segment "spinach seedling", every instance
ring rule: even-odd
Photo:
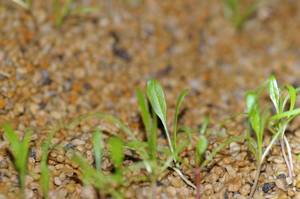
[[[32,131],[30,130],[26,130],[24,136],[22,140],[20,140],[10,124],[7,123],[3,125],[4,135],[10,144],[10,151],[13,157],[14,165],[18,173],[20,187],[22,196],[25,197],[25,180],[27,172],[27,167],[29,147]]]

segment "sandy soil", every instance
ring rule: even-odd
[[[194,127],[200,124],[205,116],[210,116],[214,128],[225,118],[244,111],[244,95],[247,90],[255,88],[271,74],[275,74],[281,84],[288,83],[299,86],[300,82],[299,60],[300,2],[295,0],[286,1],[270,0],[260,6],[255,14],[246,24],[243,31],[237,32],[223,14],[223,4],[216,0],[209,1],[197,0],[168,0],[164,1],[144,0],[134,5],[115,0],[110,8],[105,2],[101,2],[101,12],[82,16],[71,16],[66,19],[60,29],[54,27],[50,6],[40,2],[35,4],[31,15],[9,1],[0,2],[0,123],[10,121],[21,135],[27,127],[33,128],[34,132],[29,162],[29,171],[38,173],[40,157],[40,144],[47,135],[47,128],[59,121],[67,121],[82,114],[97,111],[112,113],[127,123],[137,131],[140,127],[135,91],[139,87],[144,88],[146,81],[152,78],[158,79],[166,90],[170,117],[174,111],[176,96],[181,89],[187,88],[191,90],[184,104],[186,111],[180,123]],[[253,181],[256,166],[244,143],[236,143],[240,152],[233,157],[229,148],[216,157],[214,165],[203,172],[202,191],[203,198],[247,198]],[[296,187],[286,187],[281,174],[287,170],[276,146],[263,169],[256,198],[300,198],[300,163],[295,161]],[[76,173],[77,168],[72,166],[63,151],[51,151],[49,162],[52,174],[51,198],[92,198],[88,190],[66,173]],[[116,129],[103,121],[85,123],[72,132],[62,131],[56,134],[53,142],[71,143],[75,138],[85,141],[78,146],[82,154],[91,155],[91,133],[96,125],[101,125],[113,132]],[[16,173],[3,144],[0,151],[0,198],[13,198],[18,190]],[[162,198],[193,198],[196,194],[191,188],[182,183],[176,174],[171,172],[158,186],[158,196]],[[136,183],[124,191],[125,198],[146,198],[149,191],[149,185]],[[224,128],[228,135],[241,135],[246,130],[241,118],[228,122]],[[41,198],[37,175],[29,175],[28,180],[28,198]],[[300,151],[300,133],[297,121],[292,126],[289,136],[296,156]],[[217,141],[211,139],[210,148],[218,145]],[[265,186],[271,186],[265,193],[261,188]],[[192,175],[192,170],[186,170],[187,174]],[[1,142],[5,139],[0,132]]]

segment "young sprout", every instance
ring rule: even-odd
[[[108,148],[111,160],[115,168],[115,172],[112,174],[107,174],[102,171],[101,166],[102,151],[103,147],[102,144],[101,131],[97,128],[93,136],[94,157],[96,165],[96,168],[93,168],[87,161],[87,160],[80,155],[76,153],[73,154],[72,160],[77,164],[78,164],[82,172],[82,181],[86,184],[92,185],[100,191],[100,190],[105,194],[109,194],[113,196],[113,198],[122,198],[119,192],[117,191],[116,186],[120,185],[123,181],[123,169],[122,165],[124,158],[124,143],[120,138],[116,137],[111,137],[108,141]]]
[[[292,156],[291,149],[290,145],[285,135],[286,130],[289,124],[294,118],[300,114],[300,109],[295,109],[297,93],[296,89],[290,85],[285,86],[282,90],[278,87],[277,82],[274,76],[269,77],[269,84],[268,86],[269,94],[275,108],[276,114],[270,118],[270,123],[269,130],[274,134],[279,136],[281,149],[283,156],[287,166],[289,175],[287,180],[288,184],[292,184],[294,180],[294,173]]]
[[[41,173],[40,182],[42,190],[43,196],[44,199],[48,199],[49,187],[50,175],[48,167],[48,154],[49,146],[50,142],[45,141],[42,145],[42,156],[40,166]]]
[[[292,154],[290,145],[285,135],[286,130],[289,124],[294,118],[300,114],[300,108],[295,109],[297,90],[293,87],[289,85],[285,87],[281,90],[278,86],[277,82],[274,76],[271,76],[268,80],[268,90],[269,96],[274,106],[275,110],[275,114],[271,116],[265,112],[261,112],[259,104],[258,96],[259,96],[257,92],[249,92],[246,97],[247,107],[247,114],[250,125],[254,132],[256,136],[256,141],[248,134],[247,138],[249,149],[254,155],[257,161],[257,172],[251,192],[249,197],[253,197],[256,188],[260,173],[261,166],[269,153],[271,149],[278,139],[280,141],[281,151],[287,166],[288,170],[288,175],[287,182],[292,185],[294,176]],[[263,151],[263,147],[264,133],[267,126],[268,130],[274,134],[270,142]]]
[[[208,141],[205,134],[208,126],[209,120],[207,117],[204,121],[199,132],[199,136],[196,145],[196,158],[195,156],[197,168],[195,170],[195,183],[197,188],[196,189],[196,199],[200,199],[200,189],[201,179],[200,174],[201,170],[200,167],[203,161],[205,152],[206,152],[208,145]]]
[[[94,13],[99,11],[99,8],[97,7],[92,7],[75,5],[75,0],[67,0],[63,3],[61,3],[61,0],[53,0],[53,3],[54,19],[56,27],[60,28],[62,25],[66,17],[67,17],[72,14],[81,14]]]
[[[93,135],[92,141],[93,141],[94,156],[95,160],[95,165],[97,170],[100,171],[101,169],[101,164],[102,152],[103,148],[102,135],[101,131],[97,128]]]
[[[244,26],[247,20],[254,14],[257,9],[259,0],[253,0],[255,1],[246,7],[245,8],[241,8],[245,6],[242,6],[241,0],[224,0],[224,12],[226,17],[230,20],[233,25],[237,30],[241,30]]]
[[[25,197],[25,180],[27,172],[27,167],[29,147],[32,131],[30,130],[26,130],[25,134],[22,140],[19,140],[17,135],[10,124],[7,123],[3,125],[4,135],[9,142],[10,144],[10,151],[13,157],[14,165],[18,173],[20,187],[22,196]]]
[[[12,0],[13,2],[27,10],[30,10],[32,6],[32,0]]]
[[[257,167],[256,172],[256,176],[254,181],[254,185],[252,186],[252,190],[249,197],[253,197],[258,181],[260,174],[261,167],[263,163],[265,158],[268,154],[272,146],[272,143],[276,141],[277,137],[278,136],[274,136],[271,143],[267,146],[267,147],[263,152],[263,144],[265,128],[267,120],[269,116],[266,112],[262,112],[259,105],[257,92],[248,92],[246,96],[247,114],[249,124],[253,130],[255,134],[255,139],[251,137],[250,132],[249,130],[246,138],[250,152],[252,152],[256,159],[256,165]]]
[[[178,150],[177,143],[177,127],[179,112],[180,107],[183,101],[185,96],[188,94],[187,90],[182,91],[178,97],[177,100],[175,110],[173,132],[173,139],[172,139],[168,129],[167,122],[167,107],[164,93],[162,88],[158,82],[159,81],[153,80],[151,80],[147,82],[147,95],[152,108],[154,112],[158,117],[162,123],[163,125],[164,131],[167,138],[169,149],[173,160],[173,164],[174,164],[172,168],[182,179],[185,183],[194,188],[196,188],[194,184],[187,179],[183,174],[179,168],[178,157],[178,155],[181,150]]]

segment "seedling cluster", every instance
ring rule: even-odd
[[[258,182],[261,167],[266,157],[269,153],[275,143],[279,140],[281,151],[288,169],[288,176],[287,180],[288,184],[293,184],[294,178],[294,173],[292,155],[291,148],[285,134],[289,124],[294,118],[300,114],[300,108],[295,108],[297,93],[297,89],[290,85],[288,85],[280,89],[274,76],[271,76],[263,86],[257,90],[248,92],[246,97],[247,111],[247,115],[251,128],[255,134],[256,139],[252,138],[249,130],[247,138],[249,149],[255,157],[257,162],[257,173],[250,196],[253,196]],[[262,110],[260,106],[259,98],[265,88],[267,90],[275,111],[272,112],[270,109],[266,108]],[[263,147],[264,141],[264,135],[266,131],[272,132],[272,138],[265,148]]]
[[[127,136],[111,136],[104,142],[103,134],[100,128],[96,128],[92,138],[94,162],[92,166],[83,155],[71,149],[72,156],[71,160],[78,165],[81,171],[80,178],[83,184],[93,186],[100,196],[110,195],[114,198],[123,198],[119,188],[129,186],[132,182],[123,178],[133,171],[142,173],[136,181],[150,182],[152,189],[152,198],[156,193],[156,183],[164,177],[169,170],[173,170],[186,184],[196,190],[196,199],[200,198],[201,188],[201,172],[213,159],[218,152],[233,142],[241,142],[245,141],[256,160],[257,174],[254,180],[250,197],[253,197],[259,179],[261,167],[275,143],[280,142],[281,151],[288,169],[288,181],[291,185],[294,180],[294,173],[291,147],[285,134],[289,124],[300,112],[300,108],[295,108],[297,94],[298,90],[289,85],[282,88],[278,87],[275,77],[271,76],[263,86],[246,94],[246,114],[248,121],[247,135],[232,136],[227,139],[209,153],[207,153],[209,142],[209,118],[205,118],[200,128],[196,130],[189,127],[179,125],[180,108],[189,91],[183,90],[177,98],[173,120],[172,130],[168,127],[167,106],[163,89],[156,80],[150,80],[147,84],[146,93],[138,88],[136,95],[141,118],[143,123],[145,136],[144,140],[138,139],[135,133],[116,117],[105,113],[92,113],[76,118],[68,124],[59,125],[49,131],[49,136],[41,145],[42,155],[40,166],[41,173],[40,182],[43,198],[48,198],[50,174],[48,167],[48,153],[57,146],[51,145],[51,140],[57,131],[62,128],[71,130],[83,121],[93,119],[105,120],[117,126]],[[4,135],[10,144],[9,150],[12,154],[14,166],[18,172],[22,197],[25,197],[25,178],[28,173],[27,168],[28,152],[30,148],[31,131],[27,130],[23,139],[19,140],[11,125],[5,123],[2,127],[4,131]],[[194,176],[186,176],[180,167],[183,163],[180,153],[193,143],[196,165],[194,169]],[[261,106],[262,103],[260,99],[264,90],[267,90],[274,109],[273,111],[267,106]],[[110,172],[103,170],[102,163],[104,156],[107,152],[114,169]],[[124,163],[125,151],[130,151],[138,157],[136,161]],[[160,133],[166,136],[167,146],[159,144],[158,139]],[[266,143],[265,136],[268,131],[273,135],[270,142]],[[186,138],[178,142],[178,133],[187,133]],[[196,140],[192,140],[193,132],[198,132]],[[162,129],[159,128],[159,121],[162,125]]]

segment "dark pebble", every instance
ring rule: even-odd
[[[267,182],[269,183],[265,183],[262,188],[262,191],[265,193],[269,192],[271,190],[275,187],[275,182]]]
[[[48,85],[50,85],[52,83],[52,79],[51,79],[48,71],[46,70],[42,70],[41,73],[41,85],[45,85],[43,86]]]

